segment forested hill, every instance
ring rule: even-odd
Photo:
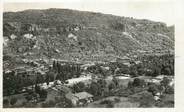
[[[4,56],[4,60],[15,59],[19,60],[24,59],[38,59],[42,58],[49,59],[53,58],[67,60],[93,60],[110,59],[114,56],[123,56],[133,54],[141,54],[145,52],[155,52],[162,53],[168,51],[168,50],[173,51],[174,49],[174,26],[169,27],[165,24],[161,22],[156,22],[148,20],[142,19],[143,20],[126,17],[120,17],[107,14],[96,13],[92,12],[80,11],[64,9],[48,9],[44,10],[27,10],[19,12],[7,12],[3,13],[3,20]]]

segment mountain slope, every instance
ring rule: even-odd
[[[64,9],[49,9],[45,10],[27,10],[19,12],[9,12],[3,13],[3,23],[4,51],[4,56],[9,57],[8,59],[4,58],[7,62],[11,56],[11,58],[20,60],[25,59],[33,60],[42,58],[49,59],[53,58],[67,60],[100,60],[107,59],[111,60],[112,56],[122,56],[135,53],[138,54],[146,51],[149,52],[164,52],[170,50],[174,50],[174,26],[168,27],[163,23],[159,22],[155,22],[147,20],[142,20],[124,17],[113,16],[113,15],[90,12],[79,11]]]

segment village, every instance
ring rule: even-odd
[[[169,108],[174,107],[175,74],[174,69],[175,64],[174,45],[174,25],[168,27],[166,23],[143,19],[138,19],[130,17],[123,17],[95,12],[78,11],[76,10],[51,8],[52,9],[34,10],[31,9],[17,12],[4,12],[3,15],[3,98],[3,108],[156,108]]]
[[[110,108],[115,107],[122,107],[126,108],[131,107],[154,107],[158,106],[162,107],[167,106],[169,107],[174,105],[174,76],[169,72],[163,70],[163,72],[156,72],[160,75],[154,73],[159,70],[154,71],[150,69],[141,68],[140,69],[141,65],[145,65],[145,57],[144,61],[140,60],[134,61],[127,57],[121,58],[117,57],[115,61],[107,62],[88,62],[84,63],[76,62],[72,62],[61,60],[52,60],[53,63],[48,66],[43,66],[43,65],[36,69],[27,69],[23,68],[22,70],[18,69],[13,71],[7,71],[3,73],[6,74],[4,86],[5,86],[4,92],[3,103],[4,107],[59,107],[65,108],[78,107],[87,107],[85,108],[97,107],[101,108],[106,107]],[[13,84],[10,89],[5,87],[10,87],[10,84]],[[16,76],[16,80],[14,79]]]

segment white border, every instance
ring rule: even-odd
[[[95,108],[79,108],[81,109],[74,108],[70,109],[56,108],[48,108],[50,109],[43,108],[37,109],[39,108],[27,109],[22,108],[16,109],[2,109],[2,42],[3,38],[2,33],[2,7],[4,2],[25,2],[63,2],[64,0],[17,0],[3,0],[5,1],[1,1],[0,8],[1,12],[0,17],[0,25],[1,23],[0,30],[1,28],[0,35],[1,35],[0,42],[0,72],[1,70],[0,77],[1,81],[0,88],[0,98],[1,102],[0,104],[1,108],[0,110],[8,112],[10,111],[17,112],[26,112],[24,111],[30,112],[34,111],[43,112],[49,112],[47,111],[55,112],[59,112],[63,111],[68,112],[73,112],[77,111],[84,112],[88,111],[89,112],[136,112],[184,112],[184,78],[184,69],[182,69],[184,64],[184,17],[184,1],[182,0],[148,0],[151,1],[164,1],[168,2],[173,1],[175,2],[175,15],[173,15],[173,18],[175,18],[175,53],[176,57],[175,64],[175,80],[176,78],[175,85],[175,108],[111,108],[113,109],[105,108],[99,108],[101,109]],[[65,0],[65,2],[98,2],[98,0]],[[131,1],[129,0],[100,0],[105,2],[122,1]],[[146,0],[130,0],[133,1],[148,1]]]

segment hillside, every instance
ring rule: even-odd
[[[105,14],[90,12],[72,10],[64,9],[49,9],[45,10],[27,10],[19,12],[7,12],[3,13],[3,39],[4,37],[3,51],[4,59],[3,57],[4,64],[3,68],[13,68],[25,63],[25,61],[30,60],[38,60],[43,59],[47,61],[53,58],[55,59],[68,60],[83,60],[94,61],[112,60],[114,56],[118,56],[122,57],[126,55],[132,55],[136,53],[138,55],[144,52],[155,52],[162,53],[168,51],[168,50],[173,51],[174,49],[174,26],[169,27],[165,24],[160,22],[156,22],[148,20],[143,20],[125,17],[121,17]]]

